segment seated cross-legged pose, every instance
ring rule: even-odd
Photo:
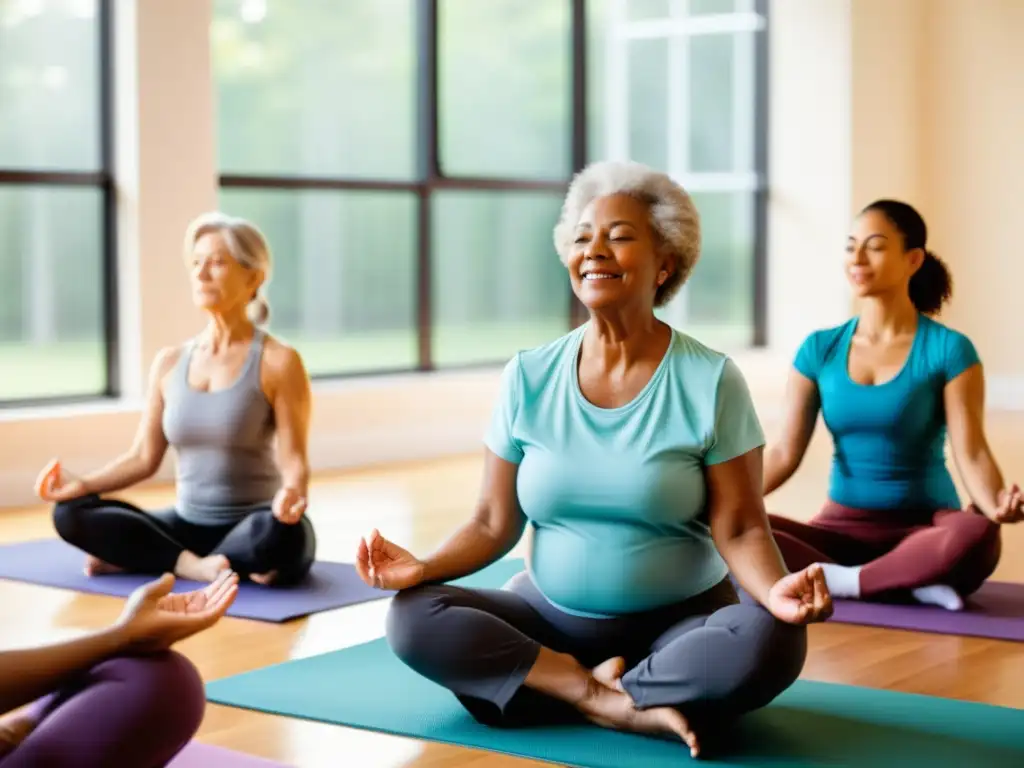
[[[205,690],[198,672],[185,657],[169,649],[174,644],[216,624],[236,597],[238,577],[225,570],[215,582],[193,593],[169,594],[175,580],[168,574],[137,589],[128,599],[120,619],[110,628],[70,640],[39,647],[0,652],[0,768],[33,768],[52,765],[62,768],[104,768],[117,765],[138,768],[163,768],[193,737],[201,723],[205,707]]]
[[[395,654],[414,671],[449,689],[479,722],[496,725],[522,725],[568,715],[609,727],[683,739],[693,753],[707,752],[712,728],[769,703],[797,679],[806,657],[806,623],[826,618],[832,609],[820,567],[789,575],[770,533],[761,495],[762,432],[744,378],[732,360],[656,319],[654,308],[665,304],[685,282],[700,253],[700,224],[690,196],[667,176],[634,163],[596,163],[573,180],[553,237],[576,295],[590,312],[590,321],[554,342],[516,355],[506,366],[487,436],[482,496],[472,518],[430,557],[421,560],[373,530],[358,546],[356,566],[364,582],[397,591],[387,618],[387,638]],[[501,589],[468,589],[442,583],[479,571],[507,554],[520,540],[528,522],[533,537],[527,570]],[[745,592],[741,600],[729,578],[730,568]]]
[[[315,557],[315,532],[305,513],[308,481],[307,440],[311,403],[309,378],[298,352],[261,330],[269,311],[261,290],[270,268],[269,250],[260,231],[247,221],[210,213],[194,220],[186,235],[185,252],[195,303],[210,316],[205,332],[181,346],[160,351],[152,365],[147,402],[133,447],[111,464],[79,479],[66,476],[58,461],[43,470],[37,485],[41,498],[56,503],[52,519],[61,538],[87,553],[86,570],[91,576],[114,571],[158,574],[170,570],[186,580],[211,581],[226,568],[261,584],[291,585],[305,578]],[[108,496],[150,477],[158,470],[169,445],[177,454],[176,503],[173,509],[148,512]]]
[[[820,411],[834,444],[828,503],[808,524],[770,514],[773,532],[789,568],[797,569],[822,563],[832,597],[855,599],[912,599],[954,610],[993,573],[1000,555],[1000,525],[1024,519],[1024,498],[1016,484],[1007,488],[986,439],[984,425],[984,373],[975,347],[967,337],[932,318],[951,295],[951,278],[944,264],[926,248],[926,224],[914,208],[900,201],[879,200],[861,211],[848,238],[846,272],[861,306],[859,315],[841,325],[810,333],[797,353],[789,379],[782,436],[765,452],[764,491],[766,496],[785,483],[798,468],[810,442]],[[956,463],[973,503],[963,509],[943,454],[947,429]]]

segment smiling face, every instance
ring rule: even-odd
[[[910,278],[920,267],[924,257],[923,249],[904,250],[904,236],[881,211],[869,210],[857,217],[847,242],[846,273],[855,295],[859,297],[867,297],[908,290]]]
[[[637,303],[652,309],[659,281],[668,277],[667,261],[658,257],[658,239],[651,226],[648,205],[624,193],[594,199],[584,210],[577,225],[574,243],[568,262],[571,283],[576,296],[590,310],[608,309]]]
[[[220,232],[212,231],[204,234],[197,240],[188,265],[193,298],[197,306],[208,311],[224,314],[246,306],[254,296],[261,282],[262,276],[258,270],[246,268],[233,257]]]

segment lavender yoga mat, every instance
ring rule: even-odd
[[[936,607],[913,604],[894,604],[844,600],[835,600],[833,622],[864,625],[944,634],[970,636],[1024,642],[1024,584],[1001,582],[988,582],[977,592],[965,601],[965,610],[956,612]]]
[[[192,741],[168,764],[167,768],[283,768],[283,764],[262,758]]]
[[[360,580],[352,564],[334,562],[316,561],[304,583],[291,587],[266,587],[247,582],[241,584],[235,602],[228,611],[229,616],[272,622],[281,622],[323,611],[389,597],[392,593],[370,588]],[[138,586],[152,580],[153,576],[117,574],[89,577],[83,573],[84,554],[59,538],[36,540],[0,546],[0,579],[7,579],[95,594],[126,597]],[[174,586],[174,592],[188,591],[205,585],[179,579]]]

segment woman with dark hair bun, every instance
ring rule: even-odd
[[[1007,486],[988,445],[984,428],[984,372],[971,339],[934,319],[953,292],[949,269],[927,247],[927,226],[918,212],[905,202],[878,199],[857,216],[847,244],[846,274],[862,304],[860,314],[839,326],[816,331],[807,337],[796,355],[786,397],[784,425],[779,441],[765,452],[764,491],[766,495],[783,485],[801,464],[820,412],[835,444],[827,504],[808,525],[771,514],[772,531],[790,570],[821,562],[833,597],[864,600],[906,598],[955,610],[994,572],[1001,552],[1000,525],[1024,520],[1024,496],[1017,484]],[[946,463],[944,451],[947,429],[957,465],[971,502],[963,509]]]

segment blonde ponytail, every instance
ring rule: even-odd
[[[254,325],[261,326],[266,325],[269,319],[270,311],[269,303],[265,296],[260,292],[253,298],[247,306],[246,311],[247,317]]]

